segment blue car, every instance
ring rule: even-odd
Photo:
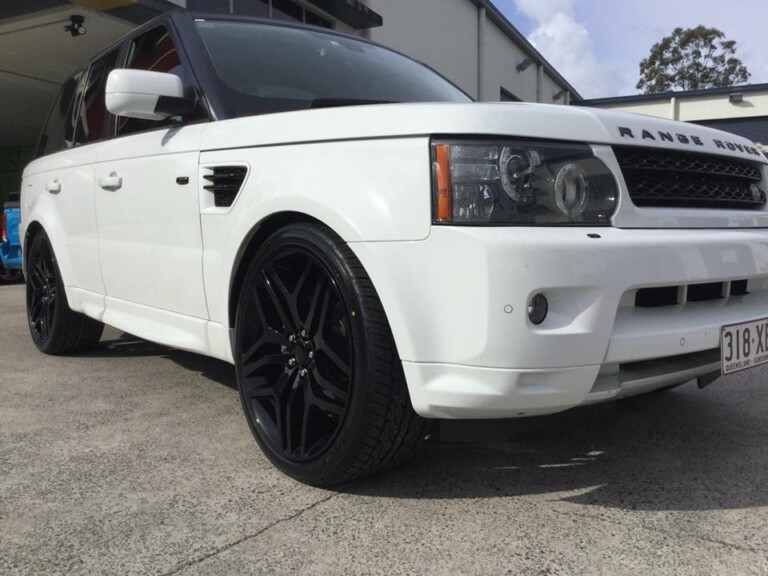
[[[11,193],[3,207],[0,229],[0,281],[9,282],[16,282],[22,279],[22,265],[21,246],[19,234],[20,211],[19,193]]]

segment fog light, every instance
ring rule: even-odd
[[[545,296],[541,294],[535,294],[528,303],[528,312],[529,320],[535,325],[541,324],[546,318],[548,311],[548,302]]]

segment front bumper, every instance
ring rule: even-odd
[[[508,417],[552,413],[585,403],[651,390],[718,370],[720,327],[768,315],[768,229],[680,230],[628,230],[612,228],[512,228],[434,227],[427,241],[351,244],[372,278],[388,316],[403,364],[414,408],[425,417],[456,418]],[[634,305],[638,289],[675,286],[681,297],[673,304],[649,308]],[[527,318],[527,301],[538,292],[549,300],[549,313],[542,325],[532,325]],[[687,301],[685,297],[691,284],[720,283],[722,294],[708,301]],[[747,294],[731,294],[731,288],[747,280]]]

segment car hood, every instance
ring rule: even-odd
[[[207,127],[203,136],[203,149],[210,150],[255,146],[362,139],[441,135],[454,137],[469,136],[488,136],[541,138],[611,145],[632,145],[725,155],[766,163],[766,159],[749,140],[732,134],[693,124],[668,120],[650,116],[582,107],[518,103],[439,104],[397,104],[344,107],[282,113],[234,119],[212,123]]]

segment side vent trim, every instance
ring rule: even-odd
[[[210,172],[202,177],[210,183],[203,186],[205,190],[214,194],[214,202],[216,207],[231,207],[241,188],[247,174],[247,168],[244,166],[218,166],[209,168]]]

